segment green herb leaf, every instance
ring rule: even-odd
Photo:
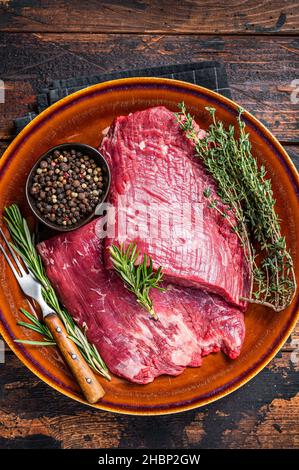
[[[165,290],[159,286],[163,279],[162,267],[159,267],[157,271],[153,271],[153,263],[151,258],[144,253],[142,264],[136,265],[139,255],[136,244],[129,244],[126,249],[122,243],[119,248],[114,244],[110,248],[110,254],[113,265],[116,272],[124,282],[127,289],[135,295],[138,303],[150,313],[150,316],[157,320],[158,316],[154,310],[152,302],[149,296],[149,292],[151,288],[156,288],[162,291]]]
[[[36,346],[54,346],[57,344],[54,342],[42,341],[24,340],[20,340],[16,339],[18,340],[14,340],[14,342],[24,344]]]

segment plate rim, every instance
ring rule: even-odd
[[[168,405],[150,409],[134,408],[127,404],[123,409],[120,405],[99,403],[92,406],[74,392],[53,381],[37,368],[32,361],[26,357],[26,351],[31,348],[14,342],[3,322],[5,318],[4,313],[0,310],[0,332],[2,336],[14,353],[25,366],[38,377],[50,386],[64,395],[86,405],[91,406],[96,409],[129,415],[160,415],[173,414],[201,407],[224,397],[243,386],[259,373],[269,363],[282,347],[294,328],[299,317],[299,295],[297,291],[297,300],[294,304],[290,319],[281,333],[266,351],[257,365],[253,363],[242,375],[237,378],[233,384],[227,386],[225,390],[217,390],[208,397],[204,398],[196,397],[190,402],[172,403]],[[29,132],[47,117],[50,117],[52,113],[86,95],[92,94],[92,92],[111,88],[116,89],[120,86],[128,86],[151,84],[162,87],[176,87],[185,92],[189,91],[206,96],[228,108],[237,115],[240,106],[236,102],[213,91],[201,86],[178,80],[153,77],[132,77],[107,81],[87,87],[63,98],[46,109],[32,120],[14,139],[9,145],[0,160],[0,178],[10,160],[9,156],[13,154]],[[263,135],[282,157],[289,179],[293,179],[292,183],[298,199],[299,189],[299,175],[294,164],[283,147],[273,134],[256,118],[245,109],[243,116],[247,124],[251,124]]]

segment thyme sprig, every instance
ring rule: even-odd
[[[140,254],[137,249],[137,245],[131,243],[126,247],[122,244],[118,247],[113,244],[110,248],[110,254],[114,269],[124,282],[127,289],[135,295],[139,304],[149,312],[150,316],[158,321],[158,317],[154,309],[152,301],[149,296],[150,289],[155,288],[161,291],[165,290],[159,286],[163,278],[162,267],[159,267],[157,271],[153,271],[153,265],[151,257],[144,254],[142,262],[140,264],[136,264]]]
[[[5,220],[12,238],[13,242],[11,246],[22,259],[29,270],[42,285],[42,292],[44,299],[47,303],[60,317],[65,327],[69,337],[75,342],[86,361],[95,371],[110,380],[110,376],[106,365],[100,355],[95,346],[88,341],[86,335],[86,331],[82,331],[76,324],[68,312],[62,307],[52,286],[45,273],[41,259],[36,250],[33,237],[31,235],[26,221],[23,217],[17,205],[13,204],[5,209]],[[30,323],[24,322],[19,322],[22,326],[35,331],[41,334],[45,341],[28,343],[28,340],[17,340],[18,342],[26,344],[37,344],[51,345],[47,343],[54,341],[51,334],[43,323],[37,318],[26,311],[22,309],[22,313],[30,320]]]
[[[259,166],[252,154],[249,135],[245,130],[245,124],[242,118],[243,109],[239,109],[237,120],[238,124],[238,132],[232,124],[226,129],[221,121],[216,120],[215,108],[207,108],[213,121],[203,139],[199,139],[193,118],[187,111],[183,102],[179,106],[180,111],[176,116],[181,128],[189,139],[194,143],[196,156],[201,159],[206,169],[213,177],[217,185],[217,194],[210,188],[205,188],[204,195],[209,202],[209,207],[219,212],[228,222],[241,241],[251,271],[251,284],[249,298],[243,300],[268,306],[277,311],[281,311],[289,305],[294,297],[296,289],[296,283],[292,257],[286,246],[286,241],[281,232],[280,221],[275,209],[275,202],[270,179],[266,177],[267,172],[264,165]]]

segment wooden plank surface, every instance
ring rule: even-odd
[[[61,395],[42,382],[28,371],[13,354],[7,354],[5,366],[0,365],[0,448],[95,448],[102,447],[143,448],[257,448],[299,448],[299,428],[298,362],[294,363],[290,352],[280,352],[266,369],[239,390],[217,402],[199,409],[175,415],[155,417],[143,417],[125,416],[95,410],[84,406]]]
[[[5,80],[6,94],[5,105],[0,104],[0,156],[13,136],[12,120],[34,106],[36,93],[52,79],[66,78],[122,69],[205,60],[221,60],[226,67],[233,98],[264,122],[285,146],[293,161],[299,166],[298,104],[291,102],[292,81],[298,77],[299,43],[297,35],[299,28],[299,2],[284,0],[262,1],[251,0],[219,2],[187,0],[115,0],[82,2],[78,0],[49,0],[42,2],[31,0],[0,0],[0,79]],[[146,448],[299,448],[299,324],[291,336],[280,352],[258,376],[236,392],[211,405],[186,413],[163,417],[132,417],[97,411],[67,399],[32,375],[7,347],[5,365],[0,364],[0,448],[97,448],[101,447]]]
[[[86,2],[78,0],[49,0],[45,2],[22,0],[1,0],[0,5],[0,30],[5,31],[66,32],[64,31],[86,33],[92,32],[155,33],[167,32],[169,34],[268,34],[293,34],[299,31],[299,2],[294,0],[270,0],[265,1],[251,0],[208,1],[196,0],[122,0],[98,1],[94,0]]]
[[[0,105],[0,138],[10,138],[13,133],[12,122],[14,118],[27,112],[29,107],[34,105],[36,93],[51,79],[66,78],[122,69],[205,60],[218,60],[225,63],[233,98],[254,114],[258,118],[283,142],[299,142],[298,123],[299,104],[291,103],[292,82],[297,75],[299,60],[299,39],[291,37],[279,37],[243,36],[237,38],[233,36],[214,37],[198,36],[141,35],[73,34],[10,34],[0,33],[0,78],[5,81],[7,103]]]

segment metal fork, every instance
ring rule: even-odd
[[[37,301],[40,306],[44,321],[51,332],[62,355],[69,366],[83,393],[89,403],[96,403],[105,393],[97,378],[88,365],[82,355],[75,343],[68,337],[67,332],[62,322],[56,313],[48,305],[43,298],[42,293],[42,287],[39,281],[34,278],[29,269],[26,271],[22,265],[16,254],[10,245],[0,226],[0,232],[11,255],[16,265],[16,268],[0,242],[0,248],[19,285],[25,295]]]

